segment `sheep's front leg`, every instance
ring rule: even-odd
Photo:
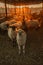
[[[21,48],[18,44],[19,52],[20,55],[21,53]]]
[[[25,55],[25,45],[23,45],[23,52]]]
[[[14,46],[14,40],[12,42],[13,44],[13,48]]]

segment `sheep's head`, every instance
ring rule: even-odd
[[[23,32],[21,29],[19,30],[18,31],[19,35],[21,36]]]
[[[14,31],[16,27],[14,26],[9,26],[10,29],[11,27]]]
[[[23,30],[20,28],[16,28],[16,32],[20,35],[22,35],[22,34],[24,30]]]

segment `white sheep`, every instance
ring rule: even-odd
[[[15,26],[9,26],[11,25],[6,22],[4,22],[0,24],[0,28],[3,30],[7,30],[8,34],[8,36],[11,40],[13,42],[13,46],[14,46],[16,33],[15,30]]]
[[[19,50],[19,54],[21,54],[21,45],[23,48],[23,53],[25,53],[25,47],[26,39],[26,35],[25,31],[19,28],[17,30],[16,28],[17,34],[16,38]]]
[[[11,40],[13,43],[13,48],[15,43],[16,43],[16,39],[14,38],[16,38],[16,34],[15,27],[13,26],[9,26],[8,29],[8,35]]]

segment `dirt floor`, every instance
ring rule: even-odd
[[[28,30],[27,35],[26,50],[25,48],[26,52],[24,56],[22,52],[20,56],[18,53],[18,49],[17,44],[13,49],[13,45],[7,34],[7,32],[3,33],[5,32],[3,31],[4,32],[0,31],[0,65],[43,65],[43,27],[42,27],[38,30],[33,30],[35,29]]]

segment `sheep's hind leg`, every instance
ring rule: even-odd
[[[19,56],[21,53],[21,48],[22,47],[18,46],[19,50]]]
[[[25,55],[25,45],[23,45],[23,52]]]

